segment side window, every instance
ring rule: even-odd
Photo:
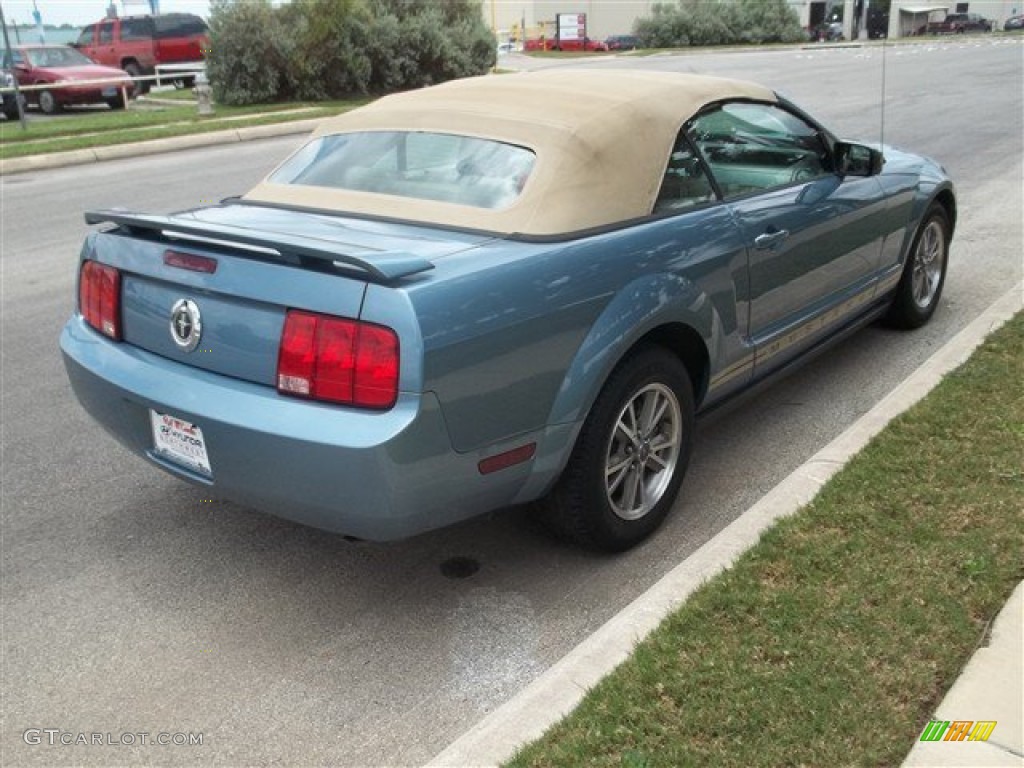
[[[207,34],[208,30],[205,22],[200,17],[189,14],[171,14],[154,18],[155,28],[155,36],[159,39],[165,39],[175,37],[187,37],[197,35]]]
[[[771,189],[814,179],[830,173],[827,151],[824,142],[815,128],[789,112],[771,105],[738,102],[722,105],[693,119],[687,132],[711,169],[711,173],[727,199],[753,192]]]
[[[662,183],[654,208],[654,213],[662,213],[689,207],[715,199],[715,192],[698,157],[693,150],[683,130],[677,138],[667,165]]]
[[[152,26],[150,20],[145,18],[138,18],[134,19],[122,19],[121,34],[122,41],[130,41],[147,40],[152,37]]]
[[[83,29],[77,42],[81,46],[89,46],[93,44],[94,26],[88,26]]]
[[[113,22],[105,22],[100,25],[98,42],[101,44],[109,44],[113,43]]]

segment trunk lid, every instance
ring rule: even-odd
[[[228,204],[166,216],[151,216],[123,211],[105,211],[86,214],[88,223],[110,222],[117,228],[91,234],[85,249],[96,259],[121,270],[121,314],[123,342],[195,368],[275,387],[278,352],[286,312],[289,308],[359,319],[367,284],[374,283],[399,292],[407,282],[430,280],[431,260],[471,248],[488,239],[484,236],[242,204]],[[201,321],[196,345],[182,342],[194,337],[172,327],[182,302],[191,302]],[[211,273],[180,266],[175,254],[184,255],[186,264],[205,259]],[[416,349],[415,340],[408,339],[403,348]]]

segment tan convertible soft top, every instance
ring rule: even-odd
[[[354,190],[263,182],[244,196],[249,200],[388,217],[509,234],[558,235],[611,224],[650,214],[675,138],[684,122],[709,102],[736,98],[775,102],[775,93],[761,86],[740,81],[686,74],[625,70],[559,69],[520,74],[469,78],[419,90],[387,96],[371,104],[325,121],[313,136],[366,131],[428,131],[493,139],[530,148],[536,155],[536,164],[518,200],[504,209],[489,209]]]

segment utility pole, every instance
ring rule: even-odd
[[[13,53],[9,40],[9,35],[8,30],[3,12],[2,5],[0,5],[0,24],[3,28],[3,35],[5,47],[11,58],[11,72],[13,83],[16,106],[18,110],[19,119],[22,130],[27,130],[24,113],[24,109],[17,77],[14,72]]]

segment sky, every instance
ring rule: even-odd
[[[110,0],[36,0],[35,4],[41,14],[43,23],[58,26],[65,23],[77,26],[82,26],[99,20],[105,17]],[[33,0],[0,0],[0,4],[8,23],[16,22],[20,25],[33,24]],[[205,18],[209,16],[209,0],[160,0],[160,13],[181,12],[195,13]],[[133,15],[149,13],[149,3],[145,0],[115,0],[119,15]]]

